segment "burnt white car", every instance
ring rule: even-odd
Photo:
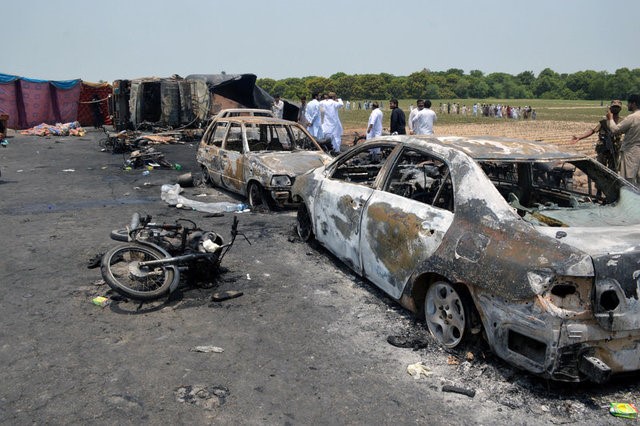
[[[232,116],[216,119],[208,126],[200,142],[196,157],[206,180],[215,186],[246,196],[249,204],[252,208],[263,207],[271,208],[291,204],[291,188],[297,176],[331,161],[331,157],[325,153],[305,128],[295,122],[264,116]]]
[[[440,344],[453,349],[481,330],[494,352],[513,365],[548,378],[563,381],[607,381],[612,374],[640,370],[640,194],[636,188],[590,158],[539,142],[485,137],[476,138],[387,136],[359,145],[327,165],[297,178],[292,195],[301,202],[298,214],[298,233],[304,241],[314,237],[326,248],[405,307],[424,317],[429,331]]]

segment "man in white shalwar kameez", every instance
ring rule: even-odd
[[[319,94],[313,92],[311,101],[307,103],[305,114],[306,120],[309,124],[307,128],[310,133],[314,138],[318,140],[323,138],[322,126],[321,121],[320,104],[318,100]]]
[[[323,108],[324,114],[322,125],[322,130],[325,137],[331,137],[332,149],[335,154],[340,153],[341,143],[341,137],[343,132],[343,128],[340,121],[338,111],[339,108],[343,107],[343,102],[339,97],[336,101],[336,94],[332,92],[329,93],[329,98],[322,101],[320,103]]]

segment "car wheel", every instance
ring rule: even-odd
[[[470,318],[471,310],[469,297],[467,296],[466,289],[459,285],[452,284],[444,281],[437,281],[432,284],[427,291],[425,298],[424,309],[427,326],[430,332],[439,343],[448,348],[454,348],[464,341],[470,333],[471,323]]]
[[[207,168],[208,167],[203,166],[201,167],[202,171],[202,179],[204,183],[209,185],[212,187],[214,187],[215,186],[212,178]]]
[[[261,185],[256,182],[250,182],[247,193],[248,197],[249,206],[253,209],[270,209],[270,204],[268,201],[267,195]]]
[[[297,218],[297,233],[301,240],[305,242],[310,241],[313,237],[312,221],[306,205],[303,203],[298,207]]]

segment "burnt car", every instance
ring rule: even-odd
[[[443,347],[456,348],[473,335],[484,336],[493,351],[507,362],[530,372],[559,381],[607,381],[612,374],[640,370],[640,194],[636,188],[588,157],[539,142],[485,137],[478,138],[387,136],[357,146],[326,165],[297,178],[292,195],[301,202],[298,213],[298,232],[303,241],[315,237],[324,247],[409,310],[423,317],[431,334]]]
[[[291,188],[297,176],[311,169],[327,164],[331,159],[305,129],[297,123],[276,118],[261,116],[232,116],[215,119],[206,129],[198,148],[196,159],[202,169],[205,180],[214,185],[247,197],[249,205],[253,208],[262,207],[271,208],[284,206],[292,202],[291,195]]]

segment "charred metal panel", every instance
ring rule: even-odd
[[[384,290],[392,297],[398,299],[415,268],[416,260],[431,256],[438,248],[453,219],[453,214],[449,211],[432,207],[427,204],[417,203],[404,197],[380,191],[371,197],[362,220],[361,251],[364,275]]]

